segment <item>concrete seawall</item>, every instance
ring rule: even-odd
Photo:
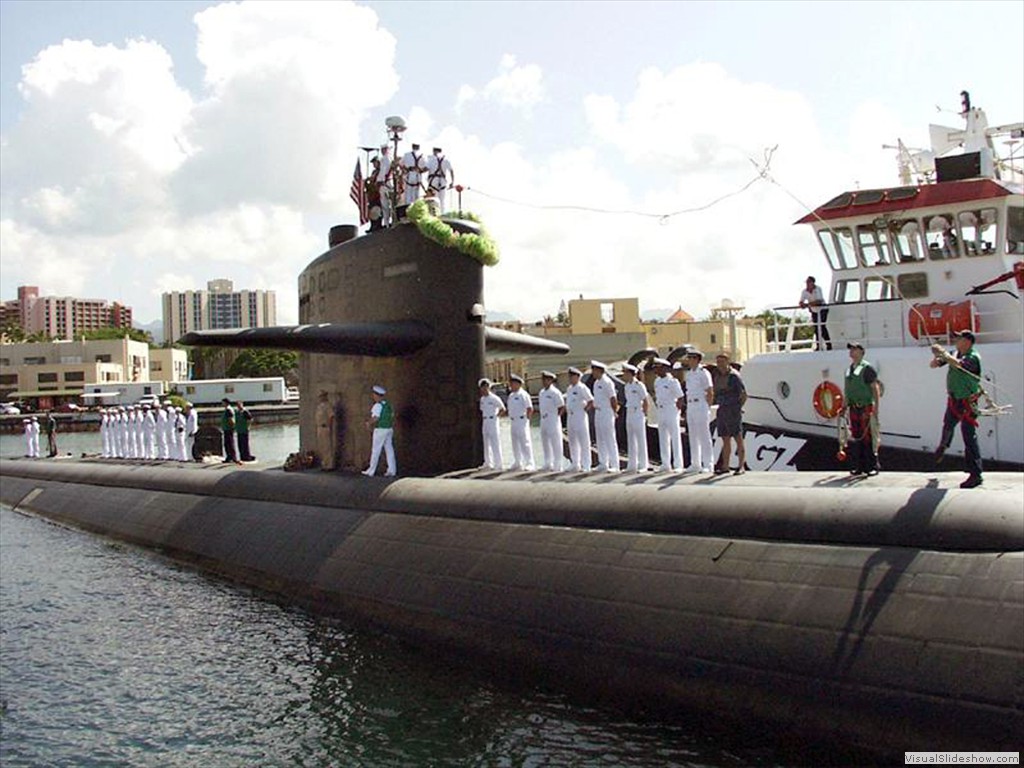
[[[887,475],[853,484],[836,474],[749,475],[728,480],[650,476],[509,475],[386,480],[220,468],[144,466],[108,462],[3,460],[0,464],[0,500],[17,509],[148,547],[312,607],[385,627],[425,644],[437,644],[543,674],[548,679],[587,684],[617,696],[763,719],[789,730],[839,738],[879,749],[1017,749],[1024,726],[1024,483],[1020,475],[987,476],[983,493],[955,488],[959,476]]]

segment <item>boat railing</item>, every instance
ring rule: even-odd
[[[935,343],[950,344],[953,333],[963,329],[958,327],[933,328],[924,333],[920,328],[924,318],[911,329],[911,308],[904,299],[888,299],[834,304],[829,305],[826,324],[834,349],[843,349],[848,342],[858,342],[868,347],[921,347]],[[797,353],[815,351],[815,324],[805,307],[787,306],[774,308],[770,322],[766,325],[767,347],[769,352]],[[1018,341],[1022,338],[1021,307],[1015,302],[981,308],[972,302],[970,324],[979,343]]]

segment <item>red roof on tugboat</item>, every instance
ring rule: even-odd
[[[801,224],[874,214],[897,213],[904,211],[1008,196],[1015,193],[993,179],[972,179],[914,186],[904,186],[885,189],[859,190],[844,192],[795,222]]]

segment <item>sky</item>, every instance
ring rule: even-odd
[[[230,278],[237,288],[276,289],[280,325],[297,322],[297,274],[326,248],[329,226],[358,220],[348,192],[359,147],[382,143],[386,116],[405,117],[407,142],[442,146],[463,186],[463,208],[479,214],[501,247],[501,263],[485,271],[486,307],[528,321],[556,314],[562,299],[639,297],[641,310],[682,308],[700,318],[727,299],[751,313],[796,302],[808,273],[827,285],[830,273],[809,229],[792,222],[843,190],[897,184],[894,143],[927,148],[929,122],[959,126],[960,91],[967,89],[994,125],[1024,120],[1024,2],[984,2],[370,2],[104,2],[0,0],[0,299],[15,298],[17,285],[39,285],[43,294],[109,299],[133,306],[136,325],[158,320],[163,291],[203,288],[209,279]]]

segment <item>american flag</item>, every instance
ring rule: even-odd
[[[356,205],[359,210],[360,224],[366,224],[369,220],[369,214],[367,197],[359,160],[357,158],[352,184],[350,190],[350,197]]]

